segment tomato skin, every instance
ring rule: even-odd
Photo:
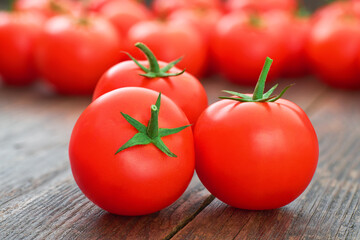
[[[37,75],[36,67],[34,61],[35,46],[41,33],[43,19],[39,15],[28,13],[10,13],[0,12],[0,19],[0,75],[4,83],[11,85],[21,86],[30,84],[36,79]]]
[[[145,21],[135,25],[129,30],[128,37],[129,43],[133,45],[138,42],[142,42],[150,48],[158,59],[166,62],[170,62],[182,56],[184,57],[177,65],[178,68],[186,70],[197,77],[201,77],[205,71],[207,56],[207,48],[200,34],[190,25],[186,23],[174,21]],[[130,53],[137,59],[144,59],[143,54],[139,51],[135,51]]]
[[[260,1],[248,0],[228,0],[225,5],[226,10],[229,11],[237,11],[241,10],[248,11],[252,11],[263,12],[275,10],[280,10],[284,11],[293,12],[297,9],[297,5],[298,5],[296,0],[264,0]]]
[[[309,59],[314,72],[323,82],[333,87],[348,89],[360,89],[360,72],[358,69],[358,62],[360,50],[360,19],[351,6],[344,3],[343,5],[337,4],[321,10],[316,14],[312,22],[313,26],[310,33],[308,43],[306,48]]]
[[[126,113],[146,125],[150,118],[150,106],[156,102],[158,92],[142,88],[123,88],[109,92],[90,104],[77,121],[72,134],[69,147],[69,152],[71,167],[76,182],[81,190],[90,200],[103,209],[111,213],[131,216],[149,214],[160,210],[168,206],[181,196],[190,182],[194,172],[195,165],[193,139],[191,128],[187,128],[178,133],[161,138],[167,147],[178,156],[174,158],[169,157],[152,144],[132,147],[125,150],[115,155],[116,150],[138,132],[122,116],[120,112]],[[190,124],[183,112],[167,96],[162,96],[161,107],[159,114],[159,128],[172,128]]]
[[[219,9],[223,6],[220,0],[154,0],[152,4],[153,9],[156,14],[162,16],[166,16],[180,9],[201,8],[214,8]]]
[[[194,135],[196,154],[196,171],[202,183],[213,195],[222,201],[234,207],[243,209],[256,210],[272,209],[282,207],[297,198],[305,189],[311,181],[317,165],[319,151],[317,137],[310,121],[301,108],[289,101],[281,99],[274,103],[242,103],[231,100],[223,100],[209,106],[199,118],[194,131]]]
[[[257,81],[263,65],[263,60],[268,56],[274,59],[275,62],[268,78],[269,81],[278,76],[283,68],[285,59],[287,52],[285,41],[286,41],[286,35],[284,19],[284,15],[274,11],[270,13],[259,14],[255,17],[260,21],[260,27],[251,23],[251,15],[243,12],[233,12],[221,18],[215,29],[212,41],[212,49],[216,64],[220,71],[229,81],[240,84],[247,85],[255,85]]]
[[[163,78],[154,78],[150,79],[139,75],[145,73],[132,61],[125,61],[114,66],[103,75],[96,86],[93,96],[93,101],[105,93],[118,88],[134,86],[135,87],[141,87],[151,89],[160,92],[169,97],[183,110],[191,123],[195,123],[197,118],[208,105],[207,96],[205,90],[199,81],[194,77],[186,72],[178,76]],[[177,73],[181,71],[180,69],[174,67],[168,73]],[[140,61],[141,64],[148,68],[149,66],[148,61]],[[167,65],[163,62],[159,62],[161,68]]]
[[[84,25],[79,24],[78,19],[68,16],[58,16],[49,20],[46,24],[43,31],[37,51],[36,58],[38,67],[45,80],[53,86],[58,93],[65,94],[91,94],[98,80],[107,69],[119,61],[120,51],[120,39],[116,31],[112,25],[104,19],[96,17],[88,18],[88,23]]]

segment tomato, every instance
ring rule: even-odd
[[[320,10],[320,13],[315,14],[315,18],[312,23],[313,25],[309,36],[309,40],[306,48],[309,59],[314,72],[323,82],[333,87],[351,89],[360,88],[360,73],[359,69],[360,37],[360,18],[350,3],[344,3],[341,5],[336,3],[335,7],[331,5]]]
[[[90,200],[103,209],[111,213],[122,215],[143,215],[158,211],[168,206],[179,198],[188,186],[193,175],[195,162],[192,130],[188,127],[189,123],[185,115],[175,103],[165,96],[161,97],[161,109],[157,92],[148,89],[131,87],[114,90],[102,96],[89,105],[79,118],[73,130],[69,146],[69,154],[72,172],[76,182],[81,190]]]
[[[152,4],[153,9],[155,13],[162,16],[166,16],[175,11],[186,8],[215,8],[220,9],[222,4],[220,0],[154,0]]]
[[[284,11],[293,12],[297,9],[297,5],[298,5],[296,0],[264,0],[260,1],[248,0],[228,0],[225,5],[225,8],[229,11],[236,11],[240,10],[251,11],[255,11],[264,12],[274,10],[280,10]]]
[[[116,28],[118,32],[124,39],[123,47],[122,49],[126,51],[131,51],[129,50],[133,45],[127,42],[127,35],[130,28],[137,23],[150,20],[152,17],[152,13],[148,10],[146,6],[137,1],[123,0],[114,0],[107,3],[103,5],[98,11],[98,12],[112,23]]]
[[[58,93],[65,94],[91,94],[93,91],[98,80],[106,70],[118,62],[121,47],[120,43],[120,39],[114,27],[107,21],[99,17],[77,18],[66,16],[58,16],[49,20],[46,24],[42,35],[40,41],[36,56],[38,67],[45,80],[53,86]]]
[[[35,46],[41,33],[43,19],[38,15],[30,13],[10,13],[0,12],[0,19],[0,76],[5,83],[11,85],[27,85],[34,81],[37,77],[36,67],[34,61],[34,56]]]
[[[41,14],[45,17],[52,17],[56,15],[63,14],[73,14],[75,15],[79,13],[81,8],[81,3],[69,0],[17,0],[14,4],[14,9],[17,11],[28,11],[35,12],[39,14]]]
[[[180,56],[184,56],[182,60],[178,65],[179,68],[186,68],[186,70],[197,77],[201,77],[206,67],[207,53],[207,48],[201,36],[194,27],[184,22],[172,21],[157,21],[144,21],[133,26],[128,33],[128,37],[129,43],[133,45],[138,42],[141,42],[145,44],[154,52],[158,59],[167,62],[172,61]],[[130,52],[137,58],[143,57],[140,51]]]
[[[273,11],[268,13],[254,14],[250,14],[243,12],[233,12],[224,16],[218,23],[214,31],[214,36],[212,40],[212,47],[216,64],[222,74],[229,80],[235,83],[247,85],[255,85],[258,78],[258,74],[261,69],[263,60],[267,55],[273,58],[277,61],[274,65],[269,80],[273,79],[278,76],[283,68],[285,58],[287,54],[286,40],[288,33],[286,30],[286,22],[287,18],[280,12]]]
[[[140,43],[135,45],[145,53],[149,61],[143,61],[137,62],[149,70],[148,72],[144,72],[134,61],[125,61],[118,64],[109,69],[100,79],[95,89],[93,96],[94,101],[96,99],[105,93],[113,90],[119,88],[132,86],[137,87],[142,87],[161,92],[172,99],[184,112],[191,123],[195,123],[197,118],[208,105],[206,92],[200,82],[193,76],[174,67],[166,71],[161,70],[169,63],[161,62],[158,63],[153,53],[144,45]],[[171,64],[168,66],[172,66],[175,64]]]
[[[237,208],[253,210],[261,210],[279,208],[289,203],[298,197],[306,188],[310,182],[316,169],[319,151],[317,137],[312,124],[302,109],[295,104],[285,99],[278,99],[284,92],[276,97],[269,97],[274,88],[270,92],[263,94],[266,75],[266,70],[261,75],[259,83],[253,94],[246,95],[233,92],[227,92],[236,96],[228,97],[209,106],[199,118],[194,131],[194,136],[196,156],[196,171],[202,183],[213,195],[225,203]],[[268,59],[265,68],[269,69],[269,61]]]
[[[300,17],[289,15],[288,17],[289,21],[288,28],[288,32],[292,32],[287,37],[286,42],[287,50],[287,54],[282,73],[282,76],[290,78],[301,77],[306,76],[309,72],[309,66],[307,57],[306,52],[306,46],[310,30],[311,29],[310,20],[308,17]]]

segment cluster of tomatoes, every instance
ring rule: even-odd
[[[58,92],[64,94],[91,94],[100,76],[111,66],[128,58],[122,51],[128,52],[137,59],[145,59],[144,55],[133,46],[138,42],[142,42],[152,49],[158,59],[169,62],[183,55],[183,59],[177,66],[198,77],[219,73],[232,82],[248,85],[255,85],[265,57],[269,56],[275,60],[269,79],[280,77],[300,77],[312,72],[329,85],[342,88],[360,88],[360,83],[358,79],[360,62],[358,55],[360,46],[358,29],[360,16],[358,0],[336,2],[322,8],[310,17],[300,13],[297,0],[265,0],[261,1],[243,0],[153,0],[151,9],[136,0],[90,0],[86,1],[64,0],[16,0],[13,12],[0,12],[0,75],[4,83],[12,85],[26,85],[41,77]]]
[[[100,79],[93,94],[93,101],[82,114],[74,127],[69,146],[70,163],[74,177],[79,187],[88,198],[102,208],[112,213],[123,215],[141,215],[155,212],[168,206],[181,196],[189,184],[195,169],[204,186],[215,196],[224,202],[232,206],[245,209],[272,209],[286,205],[299,196],[309,184],[315,171],[319,152],[316,134],[306,114],[295,103],[279,98],[285,93],[285,88],[278,96],[273,95],[276,85],[264,94],[265,83],[272,61],[268,57],[253,94],[245,94],[229,91],[224,91],[234,96],[220,97],[224,99],[208,106],[206,93],[198,79],[174,66],[179,60],[169,63],[158,61],[150,49],[140,42],[135,45],[147,56],[148,61],[131,60],[122,62],[109,69]]]

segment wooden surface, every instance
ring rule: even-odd
[[[77,187],[71,174],[67,152],[68,142],[72,128],[77,118],[91,100],[89,98],[61,97],[48,94],[36,87],[29,89],[11,89],[0,86],[0,239],[360,239],[360,92],[347,92],[331,89],[311,79],[297,81],[285,96],[299,105],[307,112],[317,132],[320,145],[320,155],[318,167],[314,178],[307,190],[294,202],[283,208],[269,211],[248,211],[232,208],[212,197],[195,175],[188,189],[180,199],[169,207],[157,213],[140,217],[125,217],[112,215],[102,210],[87,200]],[[209,95],[210,102],[214,102],[222,89],[250,91],[246,88],[232,85],[223,81],[213,79],[203,81]],[[282,81],[281,86],[287,85],[290,81]]]

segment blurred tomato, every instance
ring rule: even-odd
[[[81,10],[81,3],[79,2],[68,0],[17,0],[14,4],[14,9],[17,11],[30,11],[39,13],[45,16],[46,17],[50,17],[61,14],[74,14],[74,15],[78,14]]]
[[[187,23],[175,21],[159,21],[156,20],[152,21],[147,21],[136,24],[129,30],[128,37],[129,43],[133,45],[138,42],[142,42],[150,48],[158,59],[167,62],[173,61],[183,55],[183,59],[177,64],[178,68],[186,70],[197,77],[202,76],[203,73],[206,66],[207,54],[207,48],[200,33],[193,27]],[[131,52],[133,56],[138,59],[145,59],[143,54],[139,50]]]
[[[216,26],[212,43],[214,55],[217,66],[227,79],[235,83],[249,85],[255,85],[257,81],[262,68],[264,59],[268,56],[274,59],[274,64],[268,78],[270,80],[277,76],[283,68],[285,58],[287,54],[287,48],[285,43],[288,36],[286,29],[286,17],[278,12],[274,11],[266,13],[261,13],[256,15],[243,12],[233,12],[223,17]]]
[[[118,62],[120,51],[120,39],[114,27],[106,20],[98,17],[78,18],[67,16],[58,16],[51,19],[46,23],[37,52],[37,62],[39,69],[45,80],[53,86],[57,92],[64,94],[91,94],[98,80],[103,73],[114,64]]]
[[[152,13],[148,10],[146,6],[136,1],[124,0],[112,0],[104,4],[99,8],[98,12],[112,23],[116,28],[118,32],[124,40],[123,42],[123,46],[122,50],[129,52],[133,45],[128,43],[127,39],[127,35],[130,28],[137,23],[144,21],[150,20],[152,17]]]
[[[307,53],[314,72],[322,81],[333,87],[346,88],[360,88],[360,73],[359,69],[360,45],[360,19],[351,2],[345,3],[335,3],[325,7],[315,14],[312,23],[312,28],[309,36],[309,40],[307,46]]]
[[[35,46],[41,32],[43,20],[41,16],[34,13],[10,13],[0,12],[0,75],[5,83],[11,85],[26,85],[35,80],[37,76],[36,71],[36,67],[34,61],[34,56]]]
[[[218,9],[222,7],[221,0],[154,0],[152,6],[155,13],[161,16],[166,16],[171,13],[180,9],[187,8],[218,8]]]
[[[306,54],[306,45],[308,40],[308,36],[311,28],[310,21],[308,17],[299,17],[289,14],[288,24],[288,28],[287,32],[292,33],[287,35],[286,42],[287,50],[287,54],[283,71],[282,76],[290,78],[298,77],[302,77],[309,73],[309,67],[308,60]]]
[[[297,0],[263,0],[259,1],[255,0],[228,0],[225,5],[226,10],[229,11],[236,11],[240,10],[251,11],[262,12],[272,10],[282,10],[286,11],[293,12],[297,9]]]

